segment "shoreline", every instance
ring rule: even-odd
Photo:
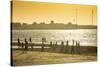
[[[44,44],[34,44],[34,47],[32,44],[28,44],[28,48],[27,46],[29,52],[30,51],[40,51],[41,53],[42,48],[44,52],[53,52],[60,53],[58,52],[67,53],[71,53],[73,51],[75,53],[79,53],[77,52],[84,53],[90,53],[95,52],[93,53],[97,52],[97,46],[78,46],[80,47],[70,45],[66,47],[66,45],[61,46],[63,45],[62,44],[60,45],[52,44],[54,45],[46,44],[42,45]],[[19,49],[17,43],[16,44],[14,43],[10,43],[12,44],[11,47],[12,45],[11,49],[14,50],[23,50],[24,52],[25,48],[26,47],[22,47],[21,44]],[[15,47],[15,48],[14,49],[14,47]],[[73,50],[72,51],[72,49],[73,49]]]

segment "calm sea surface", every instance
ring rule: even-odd
[[[46,43],[50,43],[48,42],[53,41],[54,44],[56,40],[57,41],[59,46],[62,40],[63,41],[64,41],[65,44],[68,39],[69,41],[70,46],[72,43],[73,38],[75,40],[79,40],[81,45],[84,46],[97,46],[97,30],[95,29],[78,29],[76,30],[12,30],[12,38],[13,42],[17,42],[17,39],[20,38],[22,42],[23,42],[26,37],[29,41],[30,36],[32,38],[32,42],[37,43],[41,43],[42,36],[43,37],[47,38],[46,39]]]

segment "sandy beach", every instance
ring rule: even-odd
[[[35,65],[48,64],[52,64],[67,63],[72,63],[81,62],[85,62],[96,61],[97,59],[96,53],[81,54],[74,54],[60,53],[56,53],[46,52],[32,51],[27,51],[25,52],[21,50],[13,50],[12,52],[12,56],[13,62],[12,60],[13,66],[17,66],[30,65]]]

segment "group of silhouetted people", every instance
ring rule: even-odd
[[[18,38],[17,40],[18,42],[18,48],[20,48],[20,47],[27,51],[28,49],[29,43],[31,47],[32,50],[34,45],[32,42],[31,36],[29,39],[26,39],[25,37],[24,42],[20,42],[22,41]],[[72,44],[70,48],[70,53],[73,54],[75,53],[75,50],[79,55],[80,53],[80,41],[78,41],[72,40]],[[67,45],[64,45],[64,41],[61,41],[60,49],[59,49],[62,54],[63,52],[67,53],[69,49],[69,41],[67,39],[66,44]],[[54,45],[52,41],[50,41],[50,48],[53,48],[51,49],[56,50],[58,47],[57,40]],[[42,38],[41,50],[43,53],[44,49],[46,40],[46,38]]]
[[[18,38],[17,40],[18,42],[18,48],[20,48],[20,47],[27,51],[28,49],[28,44],[31,43],[32,43],[31,38],[29,38],[29,43],[28,41],[25,37],[24,42],[20,42],[22,41]]]
[[[56,40],[55,44],[54,45],[52,41],[50,41],[50,46],[53,51],[54,51],[58,50],[57,48],[59,48],[60,53],[61,52],[62,54],[63,52],[66,53],[71,52],[69,53],[74,54],[76,51],[79,55],[80,53],[80,41],[78,41],[72,40],[72,43],[70,47],[69,45],[69,41],[67,40],[65,45],[63,40],[62,42],[61,40],[61,45],[58,45]],[[59,47],[59,46],[60,46],[61,47]],[[70,50],[69,51],[69,49],[70,49]]]
[[[18,44],[18,48],[20,48],[20,47],[26,50],[28,50],[28,46],[31,46],[31,49],[33,49],[34,43],[32,43],[32,40],[30,36],[29,40],[25,38],[24,41],[25,42],[20,42],[22,41],[18,38],[17,40]],[[42,42],[41,49],[42,47],[41,51],[44,51],[44,43],[46,42],[46,38],[42,38]]]
[[[80,54],[80,41],[78,41],[72,40],[72,44],[71,51],[72,54],[75,53],[75,49],[77,53]]]

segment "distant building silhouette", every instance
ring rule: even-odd
[[[68,25],[71,25],[73,23],[69,22],[68,21]]]
[[[45,24],[45,22],[41,22],[40,24]]]
[[[36,22],[33,22],[32,25],[37,24]]]
[[[28,24],[27,23],[23,23],[22,26],[27,26]]]
[[[97,29],[97,26],[95,25],[81,25],[73,24],[70,22],[67,23],[69,24],[58,23],[54,23],[54,21],[53,20],[49,21],[52,23],[48,24],[44,23],[46,22],[40,22],[42,23],[38,24],[35,22],[32,23],[34,24],[29,24],[25,23],[21,24],[22,23],[11,23],[12,25],[12,29]]]
[[[54,24],[54,23],[53,19],[50,24]]]
[[[13,27],[20,27],[21,25],[21,23],[17,23],[19,22],[15,23],[11,23]]]

